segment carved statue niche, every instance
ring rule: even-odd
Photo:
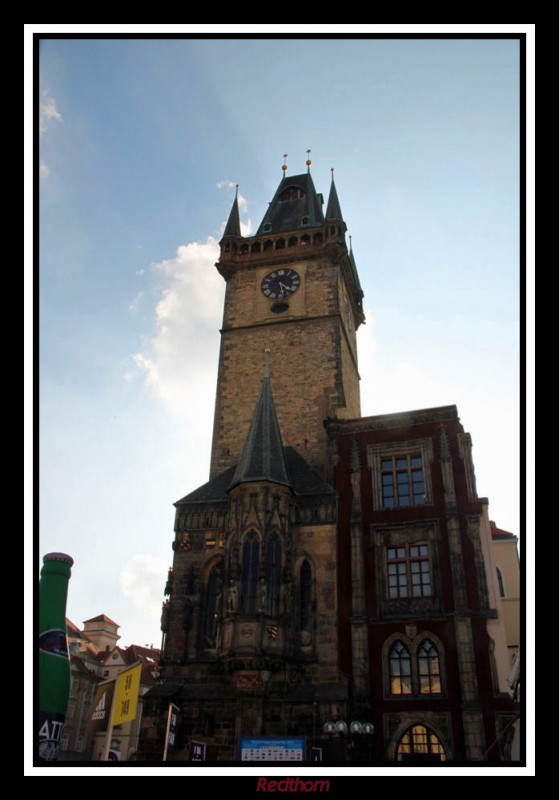
[[[229,582],[228,592],[227,599],[227,611],[234,611],[237,609],[239,596],[238,581],[232,578]]]
[[[266,605],[267,589],[265,579],[264,577],[260,577],[258,589],[258,609],[261,613],[265,611]]]

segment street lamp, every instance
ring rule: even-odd
[[[337,719],[325,722],[323,728],[324,733],[329,737],[337,735],[347,740],[349,735],[348,748],[352,750],[360,751],[362,743],[368,745],[370,741],[370,737],[374,734],[374,724],[368,721],[363,723],[357,720],[353,720],[348,724],[345,720]]]

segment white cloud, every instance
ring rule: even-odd
[[[125,597],[129,599],[136,609],[156,619],[161,613],[162,593],[167,567],[167,559],[163,557],[154,557],[148,554],[136,554],[128,562],[121,571],[120,578],[122,591]]]
[[[163,278],[161,297],[156,307],[157,334],[148,344],[144,351],[134,355],[134,363],[145,375],[146,384],[176,416],[191,423],[198,413],[205,417],[212,413],[215,394],[215,378],[218,358],[219,334],[225,284],[215,267],[219,254],[219,247],[216,240],[211,237],[204,243],[195,242],[178,247],[175,257],[155,264],[154,268]]]
[[[41,135],[46,131],[53,120],[57,122],[63,122],[62,117],[57,108],[55,100],[49,94],[48,89],[43,92],[43,99],[40,103],[39,110],[39,126]]]
[[[48,177],[50,173],[50,169],[47,164],[41,161],[40,164],[40,177],[44,179]]]

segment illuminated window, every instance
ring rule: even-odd
[[[407,730],[402,737],[398,745],[397,752],[397,761],[446,761],[446,756],[444,748],[438,736],[431,730],[424,725],[416,724]]]
[[[390,684],[390,694],[393,695],[412,694],[411,663],[410,653],[408,649],[401,641],[397,641],[391,649],[389,656]]]
[[[424,543],[412,544],[407,544],[397,547],[390,547],[386,549],[388,584],[388,598],[395,598],[424,597],[433,595],[429,554],[429,546]]]
[[[430,640],[426,639],[422,643],[417,652],[419,687],[419,694],[441,694],[440,664],[438,651],[435,646]]]

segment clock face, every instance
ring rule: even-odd
[[[288,297],[296,292],[300,286],[301,280],[299,275],[295,270],[287,268],[283,268],[267,274],[262,281],[261,288],[264,295],[271,300],[276,300]]]

